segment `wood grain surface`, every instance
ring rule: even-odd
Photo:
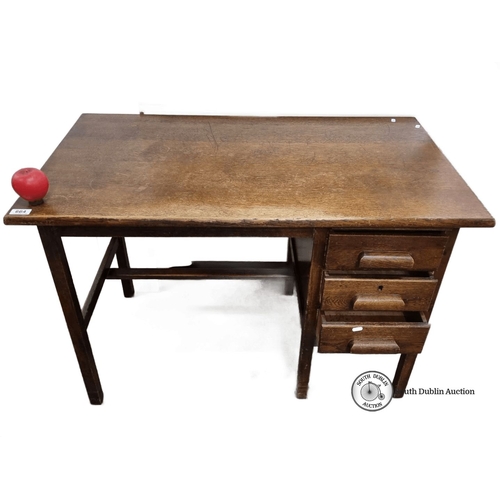
[[[353,118],[160,116],[83,114],[42,168],[51,183],[44,204],[32,208],[30,215],[5,215],[5,224],[124,227],[129,226],[182,226],[406,228],[493,226],[494,220],[444,156],[415,118]],[[19,199],[12,208],[28,208],[27,202]]]

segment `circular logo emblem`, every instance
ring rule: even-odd
[[[353,383],[351,391],[355,403],[361,408],[368,411],[377,411],[386,407],[392,399],[393,393],[393,389],[391,381],[382,373],[375,371],[369,371],[363,373],[357,377]]]

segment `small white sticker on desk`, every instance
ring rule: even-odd
[[[9,213],[9,215],[28,215],[31,213],[32,209],[12,209]]]

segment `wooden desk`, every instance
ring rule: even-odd
[[[37,225],[91,403],[102,404],[103,394],[86,329],[106,279],[121,279],[126,298],[134,295],[134,279],[285,278],[287,294],[296,288],[301,316],[302,330],[296,396],[306,398],[314,345],[320,353],[397,353],[401,356],[393,382],[396,397],[402,397],[417,355],[421,352],[429,329],[429,319],[459,227],[493,227],[494,220],[414,118],[297,118],[199,117],[83,114],[42,168],[50,180],[50,189],[43,205],[32,207],[18,199],[12,209],[32,208],[30,215],[6,214],[5,225]],[[124,238],[142,236],[253,236],[289,238],[288,262],[259,263],[199,262],[190,266],[164,269],[131,269]],[[79,305],[61,238],[71,236],[108,236],[111,240],[84,306]],[[110,267],[116,254],[118,268]]]

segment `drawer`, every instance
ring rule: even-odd
[[[371,310],[380,311],[384,310],[395,311],[425,311],[429,309],[439,280],[427,278],[358,278],[331,276],[326,275],[324,281],[321,309],[330,311],[347,310]]]
[[[336,233],[329,236],[326,260],[326,270],[360,270],[381,269],[417,271],[433,271],[438,268],[442,259],[448,239],[447,235],[411,234],[385,234],[368,233],[364,234]]]
[[[347,353],[370,354],[417,354],[422,351],[430,326],[420,312],[389,312],[377,313],[360,311],[362,312],[329,312],[322,315],[319,334],[318,353]]]

